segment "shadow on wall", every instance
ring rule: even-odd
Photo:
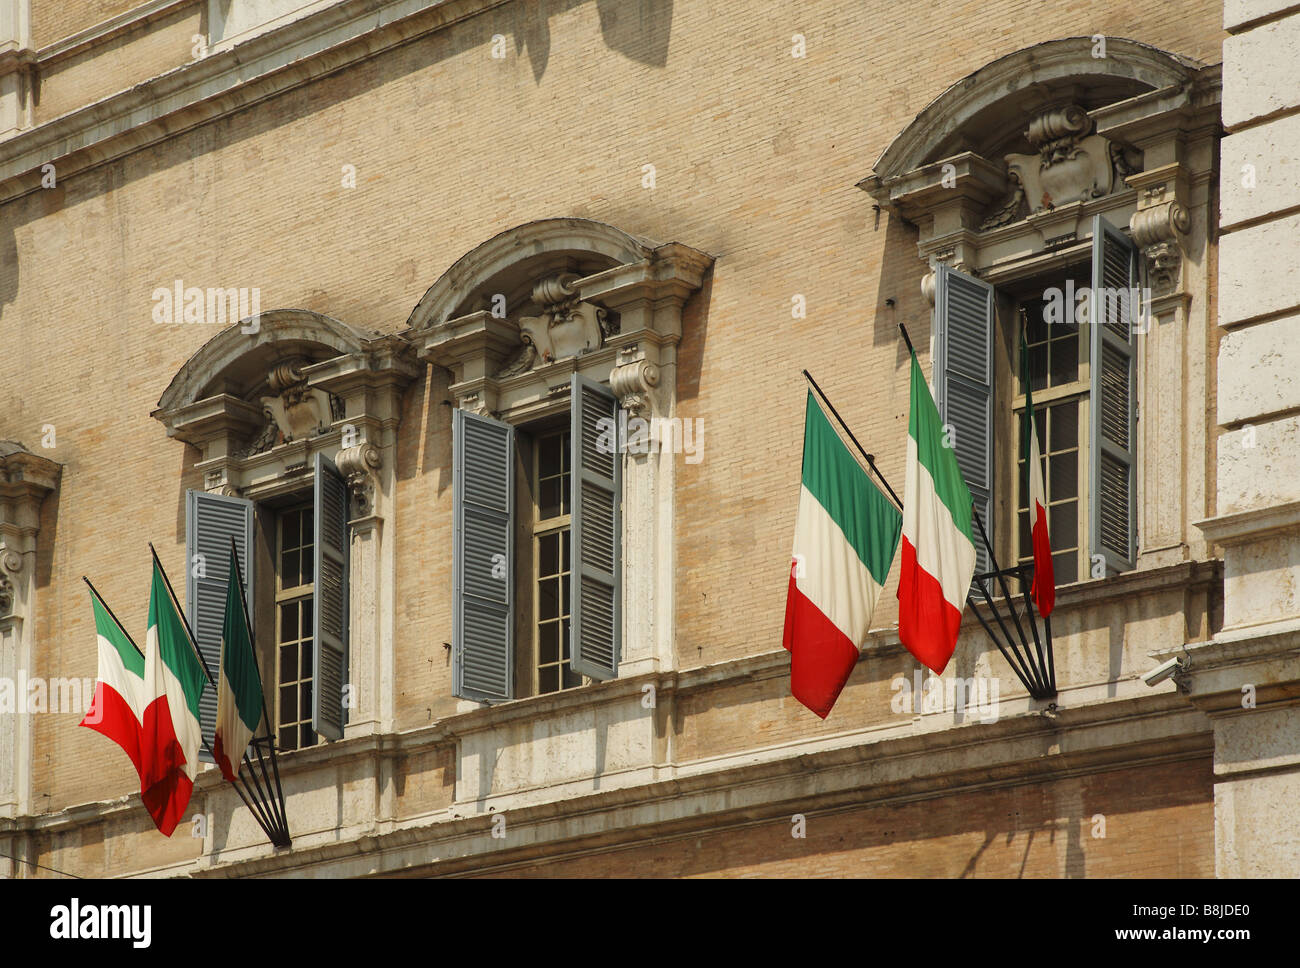
[[[634,4],[622,0],[596,0],[603,39],[608,47],[634,61],[653,67],[666,67],[671,28],[673,0],[640,0]],[[512,6],[513,21],[511,28],[515,41],[515,53],[527,52],[535,81],[540,83],[548,64],[551,44],[549,18],[577,5],[573,0],[525,0]]]
[[[878,236],[883,231],[878,291],[875,307],[875,324],[872,339],[875,346],[894,344],[900,372],[905,374],[908,356],[906,346],[898,330],[898,323],[904,324],[920,358],[927,356],[932,325],[932,307],[921,291],[921,282],[929,268],[917,253],[918,233],[916,228],[881,209],[877,218],[868,219]],[[893,300],[893,306],[886,305],[888,300]]]

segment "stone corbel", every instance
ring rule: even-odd
[[[1190,227],[1190,215],[1187,208],[1174,198],[1166,198],[1166,185],[1160,184],[1147,187],[1141,195],[1139,207],[1130,220],[1130,227],[1134,241],[1140,248],[1146,262],[1153,295],[1161,296],[1177,290],[1184,251],[1183,244]]]
[[[636,343],[620,351],[618,363],[610,373],[610,387],[618,399],[621,407],[631,416],[651,417],[659,410],[657,390],[660,384],[660,368],[654,363],[645,359],[628,359],[636,355]]]
[[[378,447],[368,442],[363,442],[357,445],[340,450],[334,461],[346,480],[353,502],[353,518],[366,517],[374,511],[374,496],[378,471],[382,464],[382,455]]]

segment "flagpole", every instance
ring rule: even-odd
[[[260,669],[255,642],[255,635],[247,607],[242,570],[239,565],[236,543],[233,534],[230,539],[231,549],[231,564],[235,572],[239,594],[241,609],[248,632],[253,661],[258,677],[262,703],[262,715],[261,720],[268,742],[278,801],[271,801],[277,809],[281,830],[284,834],[286,842],[283,846],[288,846],[291,842],[289,834],[274,738],[270,729],[269,708],[265,693],[265,684]],[[265,779],[266,773],[265,763],[260,749],[253,743]]]
[[[86,576],[83,575],[83,579],[89,587],[92,593],[104,608],[123,634],[141,656],[144,656],[143,650],[141,650],[108,605],[101,594],[97,590]]]
[[[187,618],[181,608],[173,587],[161,563],[153,544],[149,541],[149,547],[155,564],[164,581],[172,601],[176,613],[181,619],[193,652],[199,660],[210,685],[216,690],[217,686],[209,667],[198,645]],[[258,790],[255,798],[260,809],[254,809],[249,799],[237,784],[232,784],[249,809],[260,818],[259,823],[270,837],[270,822],[266,818],[267,814],[263,802],[265,796]],[[206,738],[201,736],[203,746],[215,762],[216,756]],[[245,783],[245,787],[252,796],[253,790]]]
[[[877,468],[872,454],[868,453],[857,439],[839,413],[807,369],[803,369],[802,374],[830,410],[836,420],[857,448],[900,510],[902,506],[902,502]]]

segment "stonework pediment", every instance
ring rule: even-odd
[[[581,355],[599,349],[607,336],[617,332],[617,317],[596,303],[583,300],[571,285],[580,277],[575,273],[561,273],[538,281],[532,291],[532,301],[542,308],[538,314],[521,316],[518,320],[520,348],[503,366],[497,376],[504,377],[530,371],[538,366]]]

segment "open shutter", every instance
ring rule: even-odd
[[[240,569],[246,585],[244,591],[250,617],[255,614],[252,550],[254,506],[252,501],[189,489],[187,496],[186,547],[186,602],[187,616],[198,647],[213,676],[219,675],[222,636],[228,577],[231,540],[233,536]],[[200,725],[207,746],[211,746],[215,729],[218,699],[217,689],[204,689],[200,699]],[[214,762],[206,749],[200,749],[200,759],[204,762]]]
[[[991,543],[995,540],[992,517],[994,450],[993,415],[993,355],[995,315],[994,290],[990,284],[941,264],[936,269],[935,358],[936,404],[945,423],[953,428],[956,459]],[[977,556],[976,573],[990,571],[992,566],[977,525],[973,527]]]
[[[453,695],[483,703],[514,699],[513,667],[514,655],[514,427],[458,409],[453,412],[453,516]]]
[[[1138,284],[1136,246],[1100,216],[1093,217],[1092,296],[1090,338],[1090,556],[1102,555],[1108,574],[1133,569],[1136,556],[1136,496],[1135,417],[1136,381],[1133,336],[1139,306],[1133,303]]]
[[[618,407],[616,398],[609,389],[575,373],[571,380],[572,515],[573,553],[571,565],[571,669],[596,680],[616,679],[621,646],[620,574],[621,518],[621,452],[617,444]]]
[[[318,453],[315,458],[314,478],[313,549],[314,554],[312,728],[319,735],[330,741],[341,739],[345,722],[342,695],[348,669],[348,596],[349,547],[347,522],[348,500],[346,483],[332,460]]]

